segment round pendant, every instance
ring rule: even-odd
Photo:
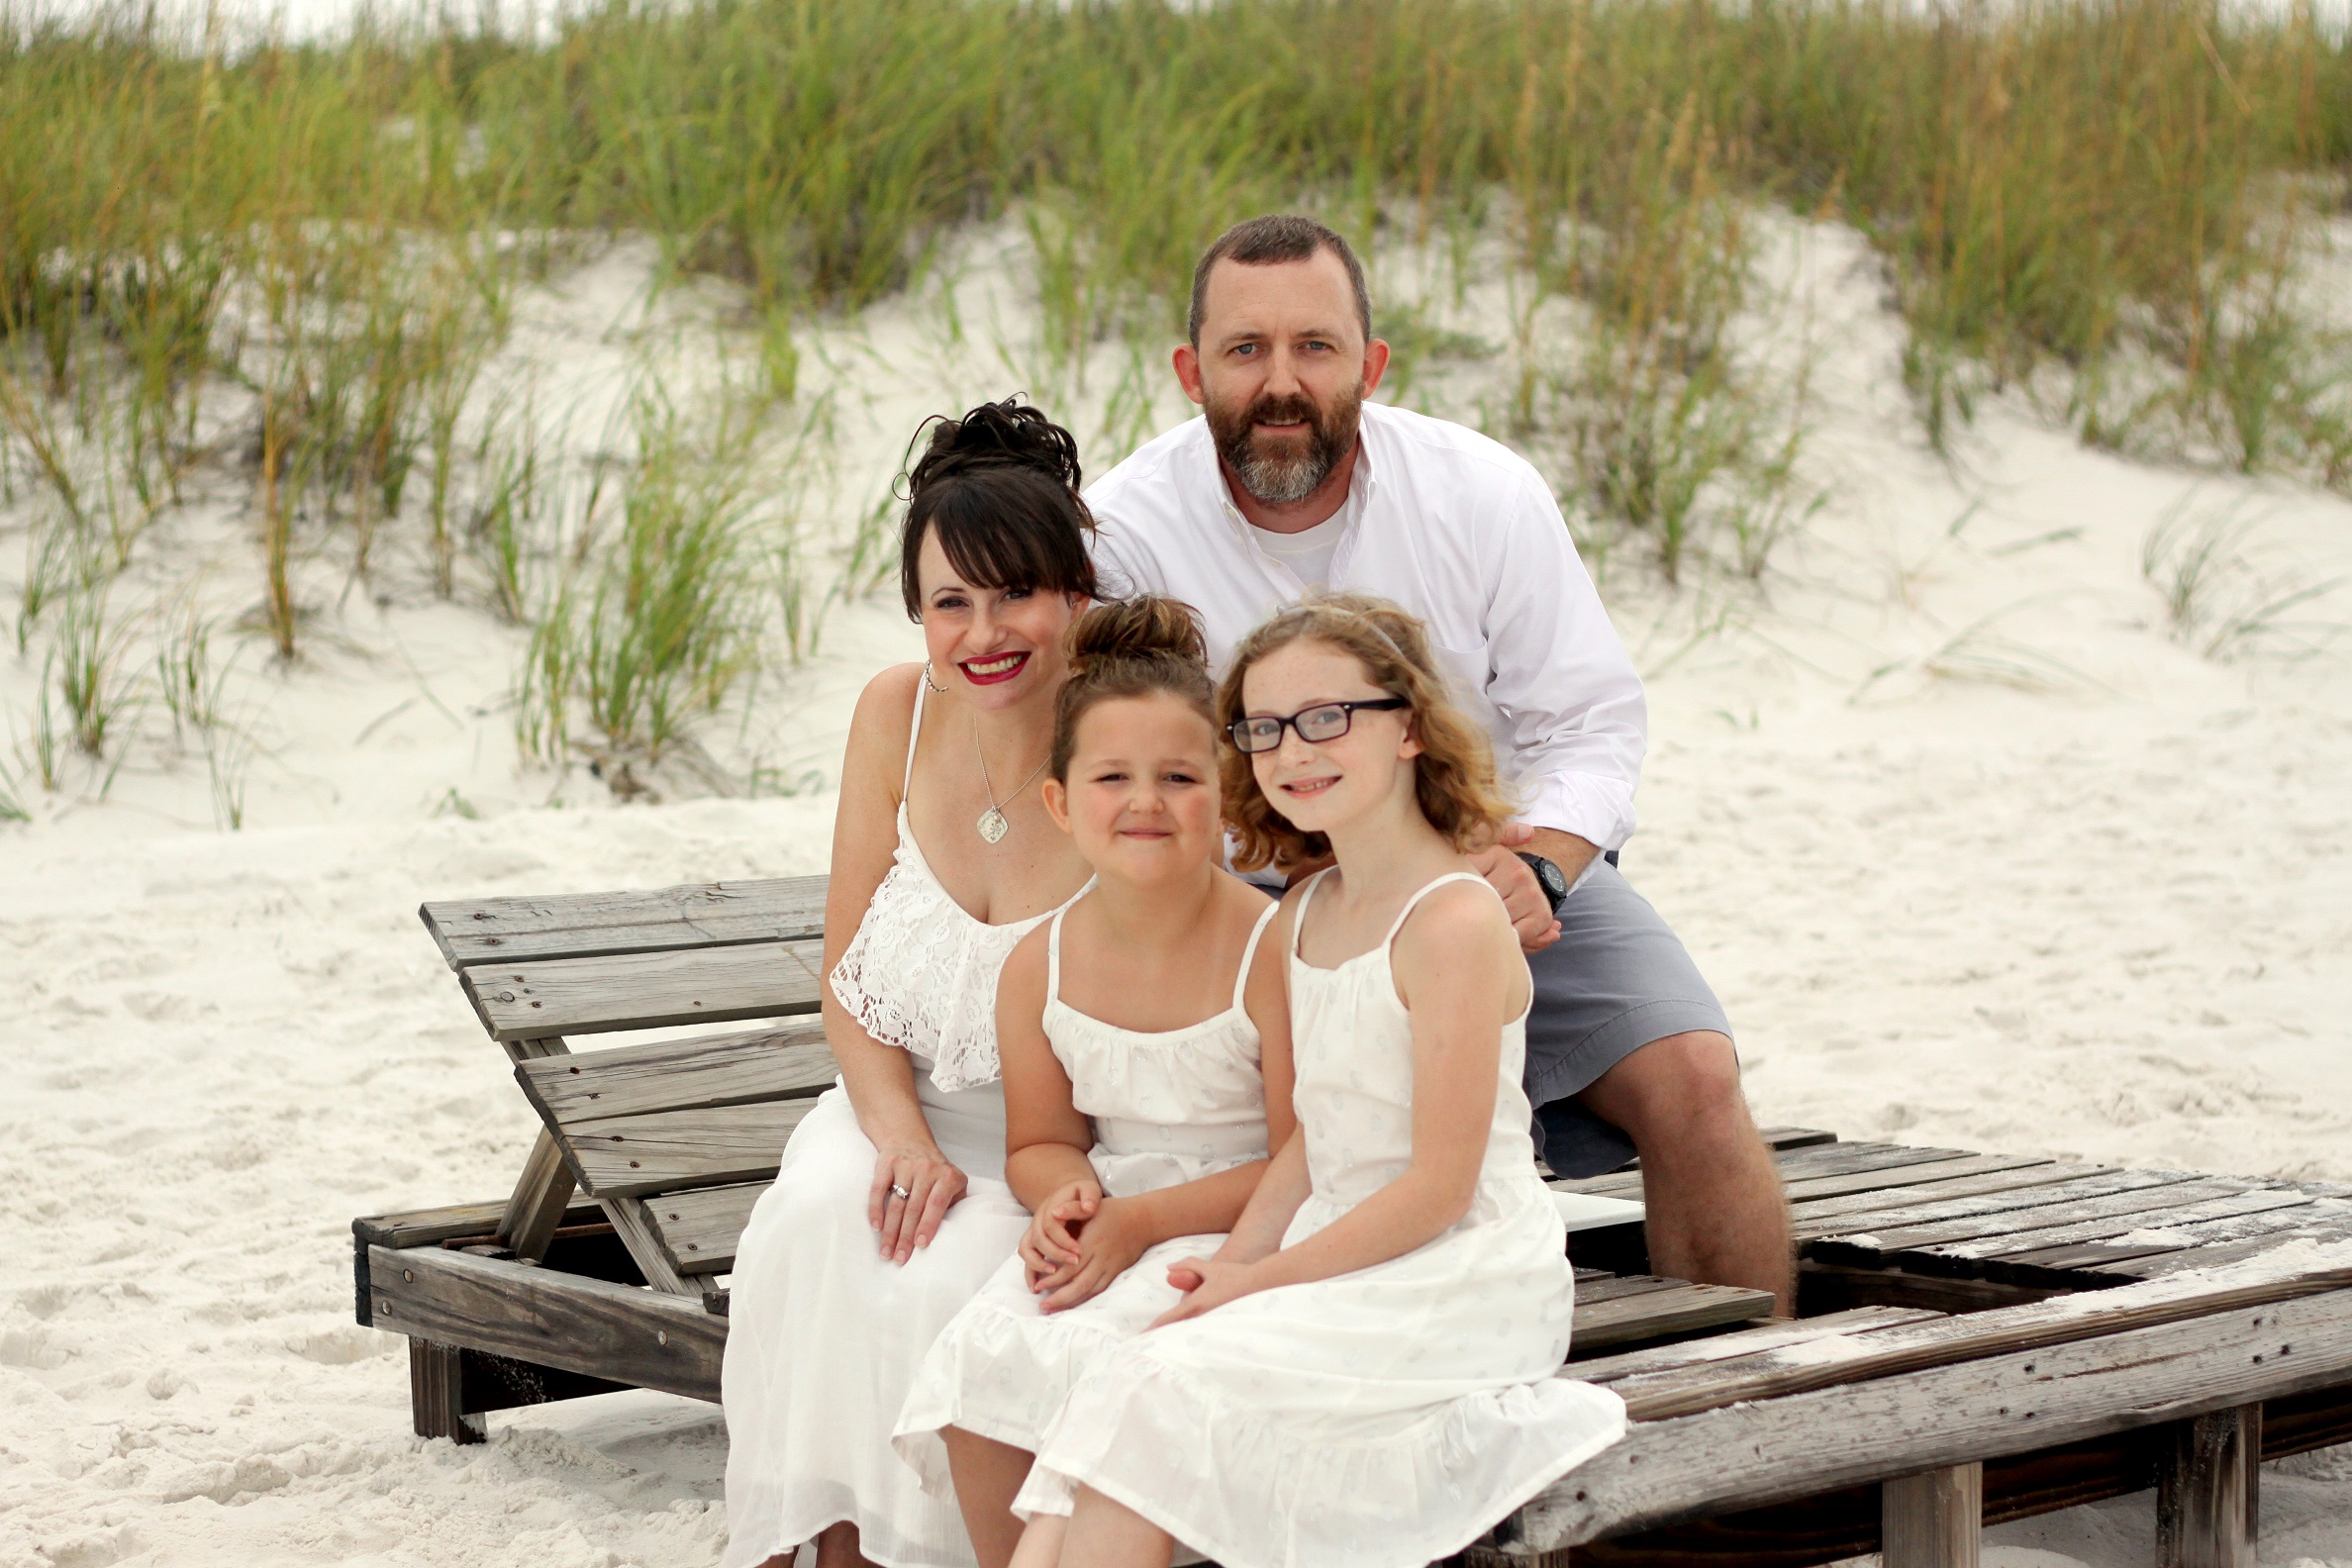
[[[976,825],[978,833],[987,843],[994,844],[1002,840],[1009,831],[1009,823],[1000,810],[993,806],[979,817]]]

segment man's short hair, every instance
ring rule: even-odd
[[[1224,259],[1246,265],[1266,265],[1307,260],[1323,249],[1333,251],[1343,264],[1352,290],[1359,325],[1367,343],[1371,339],[1371,307],[1365,273],[1359,258],[1343,236],[1320,222],[1303,216],[1278,214],[1253,218],[1229,228],[1203,253],[1194,271],[1188,321],[1188,338],[1197,348],[1201,339],[1207,282],[1215,264]]]

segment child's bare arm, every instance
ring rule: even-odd
[[[1475,1196],[1495,1105],[1501,1030],[1525,1005],[1529,981],[1507,916],[1490,892],[1459,884],[1430,895],[1395,941],[1393,971],[1412,1018],[1414,1048],[1413,1157],[1405,1173],[1305,1241],[1252,1262],[1211,1260],[1194,1270],[1204,1283],[1161,1322],[1177,1321],[1253,1291],[1329,1277],[1385,1262],[1431,1241],[1466,1215]],[[1270,1173],[1259,1190],[1270,1199],[1277,1175]],[[1304,1174],[1304,1142],[1298,1139],[1299,1169]]]
[[[1007,1107],[1006,1180],[1024,1205],[1034,1213],[1047,1198],[1075,1182],[1093,1183],[1095,1173],[1087,1156],[1094,1140],[1089,1120],[1075,1108],[1072,1084],[1046,1037],[1042,1024],[1046,987],[1046,933],[1042,929],[1025,937],[1006,961],[1000,980],[997,1008],[999,1050]]]

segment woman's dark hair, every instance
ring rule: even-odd
[[[1165,692],[1190,705],[1215,730],[1215,692],[1206,661],[1206,640],[1196,614],[1189,606],[1169,598],[1148,595],[1093,607],[1076,621],[1065,637],[1070,674],[1059,691],[1049,768],[1052,777],[1066,783],[1079,722],[1096,704]]]
[[[908,510],[902,537],[902,594],[910,619],[922,619],[918,561],[926,532],[934,532],[952,567],[967,582],[978,587],[1032,589],[1097,597],[1097,582],[1085,540],[1095,525],[1079,493],[1082,477],[1076,441],[1037,409],[1009,399],[976,407],[957,420],[938,415],[927,423],[929,443],[908,470]]]

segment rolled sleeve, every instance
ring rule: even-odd
[[[1604,608],[1549,490],[1532,474],[1499,539],[1499,552],[1487,575],[1491,586],[1486,631],[1490,648],[1487,694],[1508,727],[1511,755],[1500,760],[1519,785],[1522,822],[1577,834],[1607,851],[1620,847],[1635,830],[1634,795],[1646,746],[1647,713],[1641,682]]]

